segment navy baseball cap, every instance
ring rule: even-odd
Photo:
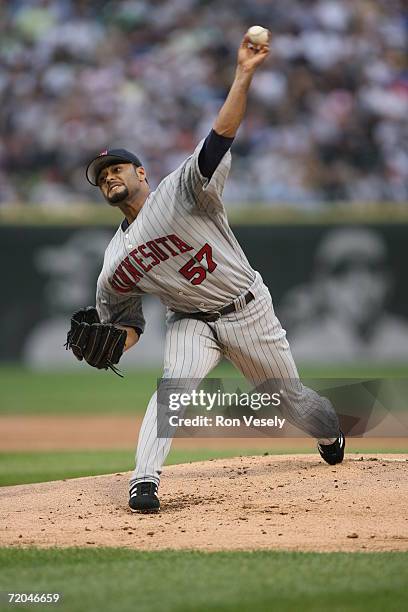
[[[111,165],[122,162],[135,164],[138,167],[142,166],[140,159],[134,154],[124,149],[107,149],[103,151],[89,163],[86,169],[86,177],[89,183],[96,187],[98,176],[101,170]]]

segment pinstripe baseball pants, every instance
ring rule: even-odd
[[[188,318],[182,318],[170,312],[167,321],[163,379],[192,379],[196,388],[198,381],[206,377],[224,356],[228,358],[252,384],[258,385],[268,380],[277,379],[282,380],[282,386],[291,393],[291,402],[285,407],[281,405],[281,411],[286,419],[313,437],[323,439],[337,438],[339,431],[338,418],[329,400],[321,396],[301,383],[284,330],[274,312],[271,295],[258,274],[251,289],[255,297],[243,310],[222,317],[214,323]],[[157,437],[157,391],[151,398],[141,426],[136,453],[136,467],[131,476],[131,484],[147,479],[159,483],[162,467],[171,446],[172,437]],[[188,391],[184,384],[180,392]],[[291,382],[287,387],[284,380]]]

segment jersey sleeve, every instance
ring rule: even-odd
[[[207,137],[206,137],[199,153],[198,162],[199,169],[202,175],[208,179],[210,179],[227,151],[229,150],[235,138],[219,135],[213,128]]]
[[[109,323],[122,325],[136,329],[139,335],[143,333],[145,328],[145,321],[142,306],[142,297],[137,295],[127,296],[118,295],[103,287],[98,282],[96,297],[96,306],[100,319],[102,323]]]
[[[214,211],[220,211],[224,209],[222,198],[225,183],[229,173],[231,164],[231,153],[229,149],[225,153],[212,175],[211,178],[207,178],[201,173],[199,165],[199,156],[204,142],[204,138],[198,145],[192,155],[186,159],[179,169],[179,175],[178,188],[181,193],[181,200],[190,207],[197,206],[209,212]]]

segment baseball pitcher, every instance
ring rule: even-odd
[[[318,440],[318,449],[323,459],[331,465],[342,462],[345,443],[336,414],[330,402],[301,383],[284,330],[275,314],[270,294],[259,273],[252,268],[229,226],[222,196],[231,161],[230,149],[245,112],[248,93],[253,75],[269,55],[269,42],[254,46],[246,34],[239,47],[235,77],[227,97],[209,134],[177,169],[162,180],[155,190],[151,192],[145,169],[137,156],[124,149],[105,150],[88,164],[86,173],[88,180],[100,190],[107,203],[120,209],[124,218],[106,250],[102,269],[97,284],[96,307],[84,308],[73,315],[66,343],[78,359],[83,359],[96,368],[114,369],[122,354],[136,344],[144,330],[145,323],[142,308],[142,295],[156,294],[167,307],[167,329],[162,380],[202,380],[226,356],[252,384],[258,385],[273,379],[298,381],[291,389],[291,402],[284,410],[287,419]],[[171,437],[157,437],[157,393],[153,393],[140,430],[136,454],[136,465],[131,477],[129,506],[135,512],[154,512],[160,508],[158,490],[162,468],[171,444]]]

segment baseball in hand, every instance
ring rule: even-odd
[[[247,36],[248,36],[251,43],[255,45],[263,45],[268,43],[269,37],[269,33],[267,29],[261,26],[256,25],[249,28],[247,32]]]

